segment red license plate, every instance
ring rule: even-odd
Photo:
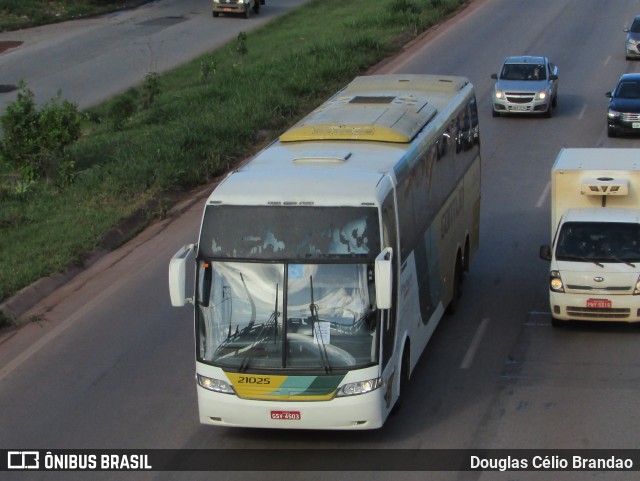
[[[608,299],[587,299],[586,306],[587,308],[602,309],[610,309],[612,305],[610,300]]]
[[[301,420],[301,415],[300,411],[273,411],[273,409],[270,413],[271,419],[280,420]]]

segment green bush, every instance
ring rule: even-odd
[[[80,138],[81,128],[81,117],[75,104],[61,98],[60,92],[46,103],[39,112],[36,106],[33,92],[21,80],[17,99],[8,105],[5,112],[0,118],[0,125],[3,131],[3,136],[0,142],[0,152],[6,164],[20,172],[23,183],[30,182],[42,177],[52,177],[63,172],[67,181],[71,175],[70,168],[74,164],[65,158],[65,148]]]

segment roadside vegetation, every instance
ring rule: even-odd
[[[28,85],[21,85],[22,98],[2,115],[3,131],[25,119],[26,111],[37,125],[45,116],[51,122],[38,128],[46,134],[35,151],[15,155],[14,149],[35,147],[5,140],[0,145],[0,302],[41,277],[62,271],[73,263],[81,263],[84,255],[100,244],[107,231],[136,212],[144,211],[149,221],[163,216],[177,198],[227,172],[235,163],[263,146],[353,78],[400,49],[403,44],[459,8],[469,0],[315,0],[300,9],[279,18],[259,30],[243,33],[224,47],[161,76],[151,71],[141,85],[83,113],[58,96],[40,110],[30,103]],[[223,21],[247,21],[229,18]]]
[[[0,0],[0,32],[60,22],[68,20],[97,15],[137,6],[146,3],[152,0],[19,0]]]

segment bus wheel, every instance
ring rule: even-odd
[[[452,298],[446,309],[446,314],[450,315],[455,313],[459,303],[462,294],[462,290],[463,268],[461,259],[458,254],[454,273]]]
[[[403,397],[406,395],[409,378],[410,365],[409,358],[409,344],[405,342],[405,347],[403,351],[403,356],[401,365],[401,369],[399,383],[399,394],[397,399],[391,411],[391,414],[395,414],[401,409],[403,401]]]

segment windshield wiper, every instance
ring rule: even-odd
[[[583,262],[589,262],[593,263],[599,267],[604,267],[604,265],[599,262],[595,259],[582,256],[570,255],[564,255],[560,256],[556,256],[556,260],[562,261],[565,260],[579,260]]]
[[[254,342],[247,348],[247,355],[243,358],[239,368],[239,372],[244,372],[248,366],[250,360],[252,356],[250,355],[252,351],[257,345],[263,341],[263,334],[266,328],[273,326],[274,328],[274,334],[273,343],[277,343],[278,323],[278,284],[276,284],[276,293],[274,310],[267,321],[261,325],[260,331],[258,333]],[[255,316],[247,329],[250,329],[254,322]]]
[[[250,322],[248,327],[251,328],[255,322],[256,316],[256,308],[255,303],[247,286],[242,273],[240,273],[241,280],[249,300],[251,307],[251,317]]]
[[[311,300],[310,307],[312,327],[312,333],[318,341],[319,355],[324,369],[326,373],[331,373],[331,368],[325,343],[319,326],[318,307],[314,301],[313,276],[310,276],[310,290]]]
[[[627,260],[625,260],[613,255],[609,255],[608,257],[618,262],[623,263],[633,268],[635,268],[635,264]]]

